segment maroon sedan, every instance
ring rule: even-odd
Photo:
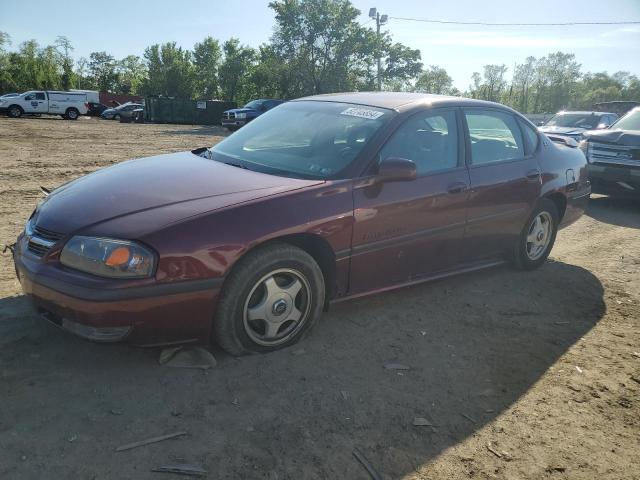
[[[265,352],[289,345],[300,339],[330,302],[493,266],[508,260],[517,268],[534,269],[546,261],[559,228],[576,220],[583,212],[590,193],[584,154],[570,145],[553,143],[520,114],[499,104],[453,97],[397,93],[356,93],[309,97],[279,105],[212,148],[129,161],[90,174],[58,188],[35,209],[17,243],[13,259],[24,291],[45,318],[83,337],[99,341],[125,340],[144,345],[215,341],[230,353]]]

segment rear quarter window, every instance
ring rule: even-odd
[[[524,139],[525,145],[525,150],[527,155],[531,155],[535,153],[538,147],[539,143],[539,136],[537,130],[533,127],[527,123],[518,118],[518,122],[522,131]]]

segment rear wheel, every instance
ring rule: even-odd
[[[69,120],[76,120],[79,116],[79,111],[74,108],[70,108],[66,110],[64,118],[68,119]]]
[[[556,205],[551,201],[547,199],[541,199],[536,208],[525,225],[519,237],[515,250],[513,258],[514,266],[520,269],[527,270],[532,270],[542,265],[548,257],[555,241],[559,219],[558,211]]]
[[[18,118],[24,113],[21,107],[17,105],[12,105],[8,108],[7,113],[7,115],[12,118]]]
[[[215,339],[222,348],[234,355],[269,352],[294,344],[308,331],[319,316],[324,303],[325,291],[324,279],[321,270],[313,258],[301,249],[285,244],[275,244],[249,253],[234,268],[225,282],[218,305],[213,328]]]

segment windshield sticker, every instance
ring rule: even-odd
[[[382,112],[365,108],[352,107],[348,108],[340,113],[341,115],[345,115],[374,120],[385,114]]]

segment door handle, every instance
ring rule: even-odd
[[[448,186],[447,191],[452,194],[462,193],[468,189],[468,185],[466,183],[462,182],[457,182]]]
[[[537,180],[541,175],[541,171],[537,169],[533,169],[533,170],[528,171],[526,175],[527,179],[533,180]]]

